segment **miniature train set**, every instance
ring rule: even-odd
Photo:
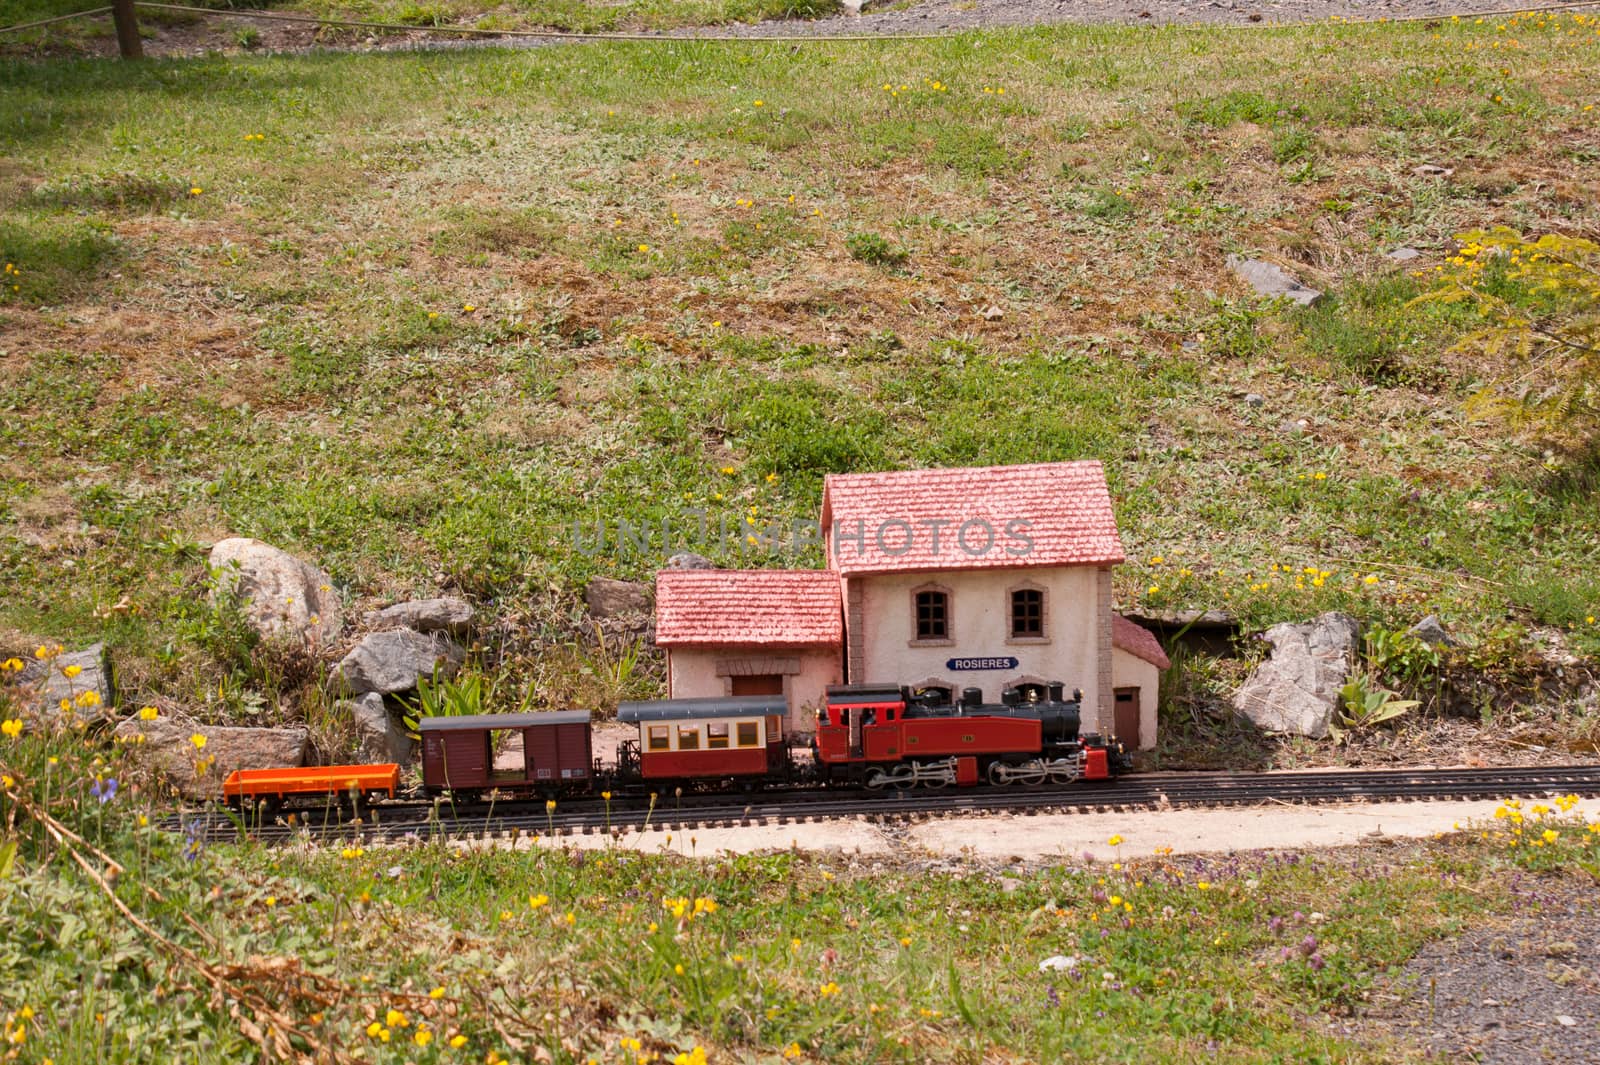
[[[809,745],[785,729],[787,707],[780,695],[624,702],[617,720],[638,727],[638,736],[621,743],[612,764],[593,758],[593,727],[589,711],[569,711],[423,718],[419,724],[422,746],[420,798],[475,801],[491,796],[522,798],[698,791],[787,791],[832,787],[885,791],[977,786],[1032,786],[1108,780],[1131,769],[1131,759],[1116,739],[1079,732],[1081,698],[1054,683],[1006,688],[999,704],[983,703],[978,689],[968,689],[955,701],[893,685],[830,685]],[[285,804],[369,803],[401,797],[398,763],[239,770],[225,780],[222,795],[229,805],[275,811]],[[521,737],[521,765],[496,764],[496,736],[511,733]]]

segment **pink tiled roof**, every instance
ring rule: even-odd
[[[1113,564],[1124,560],[1104,471],[1097,460],[1006,466],[831,475],[825,477],[822,520],[831,565],[844,576],[876,573]],[[857,531],[864,532],[864,544],[854,539]],[[958,537],[965,526],[965,546]]]
[[[1114,613],[1112,635],[1114,647],[1119,648],[1163,670],[1168,668],[1171,663],[1156,637],[1148,629]]]
[[[750,646],[839,646],[844,639],[838,574],[825,570],[662,570],[656,578],[656,644],[663,646],[687,645]]]

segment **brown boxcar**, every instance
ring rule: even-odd
[[[429,796],[448,790],[459,792],[480,792],[492,789],[550,794],[584,792],[593,786],[594,774],[589,711],[563,711],[422,718],[418,726],[422,739],[423,784]],[[498,732],[516,732],[522,739],[521,759],[503,759],[500,768],[495,767],[494,736]]]

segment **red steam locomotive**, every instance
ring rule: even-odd
[[[1080,734],[1080,695],[1056,683],[1007,688],[998,704],[983,704],[980,689],[967,688],[955,703],[893,685],[830,685],[808,750],[785,731],[787,706],[781,695],[624,702],[617,720],[638,727],[638,737],[621,743],[613,766],[594,759],[590,715],[585,711],[424,718],[421,723],[423,792],[430,797],[446,793],[467,798],[489,794],[567,796],[610,790],[646,792],[675,788],[854,786],[875,790],[990,785],[1024,785],[1106,779],[1132,768],[1130,758],[1116,739]],[[292,796],[326,796],[361,787],[369,799],[394,795],[397,765],[237,771],[226,780],[223,793],[230,802],[276,801]],[[495,758],[497,733],[520,733],[521,759]]]

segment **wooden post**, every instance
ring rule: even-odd
[[[125,59],[143,59],[142,43],[140,38],[134,4],[134,0],[111,0],[112,11],[121,57]]]

